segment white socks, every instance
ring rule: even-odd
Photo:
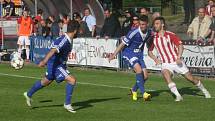
[[[178,91],[175,83],[173,82],[172,82],[168,84],[168,86],[172,93],[177,97],[181,97],[180,93]]]
[[[20,58],[21,58],[22,50],[23,49],[18,48],[18,53]]]
[[[26,48],[26,59],[29,60],[30,51],[29,48]]]

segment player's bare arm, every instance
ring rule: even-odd
[[[179,65],[183,64],[182,63],[181,59],[184,47],[183,48],[183,44],[180,44],[178,47],[178,53],[176,63]]]
[[[161,64],[160,60],[154,55],[152,51],[148,51],[148,53],[149,57],[153,59],[155,61],[156,65],[157,65]]]
[[[48,61],[57,51],[57,50],[58,49],[54,48],[50,50],[46,55],[44,59],[40,62],[38,66],[40,67],[44,67],[45,65]]]
[[[124,48],[125,44],[122,42],[120,44],[116,49],[112,55],[110,56],[108,60],[109,60],[109,62],[114,59],[117,54]]]

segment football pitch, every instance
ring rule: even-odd
[[[144,102],[139,92],[139,99],[136,101],[132,101],[129,93],[129,89],[134,83],[135,75],[132,73],[119,72],[107,70],[84,69],[78,68],[69,68],[70,72],[77,78],[77,84],[74,91],[72,99],[72,104],[77,112],[75,114],[67,112],[63,107],[65,96],[65,83],[58,84],[55,82],[39,91],[33,96],[33,107],[31,108],[27,107],[23,94],[26,91],[32,86],[34,82],[42,77],[45,73],[46,68],[39,68],[33,65],[26,65],[22,70],[15,70],[8,64],[2,64],[1,62],[0,67],[0,121],[215,121],[215,99],[205,99],[199,90],[180,76],[175,76],[174,80],[176,83],[178,88],[184,99],[182,102],[175,102],[173,97],[167,87],[161,76],[157,74],[151,74],[145,85],[146,89],[152,96],[151,101]],[[205,86],[210,92],[213,98],[215,96],[215,79],[208,80],[204,79],[203,82]]]

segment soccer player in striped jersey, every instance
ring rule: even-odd
[[[65,109],[70,112],[75,113],[75,111],[71,105],[71,99],[73,91],[76,81],[75,77],[69,74],[69,72],[66,68],[66,64],[68,56],[68,55],[71,51],[72,47],[71,47],[73,39],[74,38],[76,37],[76,34],[79,28],[79,24],[78,22],[73,20],[72,22],[71,20],[68,24],[67,30],[68,32],[58,38],[54,41],[52,42],[50,51],[47,54],[44,59],[40,62],[38,66],[40,67],[44,67],[47,63],[47,71],[45,76],[42,80],[38,80],[32,87],[28,92],[24,92],[24,97],[25,95],[26,101],[28,106],[31,106],[31,99],[34,93],[46,86],[47,86],[53,82],[53,80],[56,80],[57,83],[59,83],[65,80],[67,82],[66,87],[66,97],[65,101],[64,106]]]
[[[132,30],[128,33],[126,37],[123,38],[121,43],[120,44],[116,49],[113,54],[109,57],[109,61],[113,60],[118,53],[122,50],[123,60],[124,58],[125,63],[129,64],[134,70],[136,74],[136,82],[132,89],[132,99],[136,101],[137,99],[137,92],[138,88],[139,88],[143,96],[144,101],[145,100],[149,100],[151,96],[151,95],[145,92],[144,86],[145,80],[147,77],[147,72],[144,60],[143,59],[143,52],[144,46],[148,39],[152,38],[151,34],[152,30],[148,28],[148,20],[147,16],[141,16],[139,19],[139,27],[136,29]]]
[[[162,73],[165,80],[168,85],[168,86],[171,91],[176,97],[175,101],[179,101],[183,100],[182,96],[180,94],[177,89],[176,85],[172,80],[171,76],[172,76],[174,72],[176,72],[183,75],[185,78],[195,85],[202,91],[205,96],[205,98],[211,98],[211,95],[203,85],[199,79],[194,78],[190,72],[181,58],[182,56],[183,50],[183,46],[181,41],[179,37],[175,34],[171,32],[165,30],[165,25],[166,27],[165,20],[163,17],[157,17],[154,21],[154,28],[155,32],[153,41],[149,49],[148,53],[151,58],[157,63],[155,64],[161,64],[162,66]],[[160,59],[155,56],[152,51],[153,51],[154,47],[156,48],[160,56]]]

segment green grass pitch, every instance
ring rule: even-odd
[[[8,64],[4,64],[0,63],[0,121],[215,121],[215,99],[205,99],[202,94],[198,89],[181,77],[177,75],[174,79],[180,92],[183,96],[184,100],[181,102],[174,102],[174,98],[171,94],[161,76],[156,74],[151,74],[145,85],[146,89],[152,94],[152,100],[147,102],[143,101],[139,93],[139,99],[136,101],[132,101],[129,93],[129,89],[134,83],[135,75],[131,73],[118,72],[114,71],[71,68],[68,68],[72,74],[76,76],[78,82],[75,88],[72,99],[72,104],[77,111],[75,114],[67,112],[63,107],[65,95],[65,83],[58,84],[54,82],[49,86],[37,92],[33,97],[33,108],[27,107],[23,94],[23,92],[28,90],[36,80],[40,79],[45,74],[45,68],[40,68],[30,65],[26,65],[22,70],[15,70]],[[208,88],[212,96],[215,96],[215,81],[213,80],[203,80],[204,85]]]

